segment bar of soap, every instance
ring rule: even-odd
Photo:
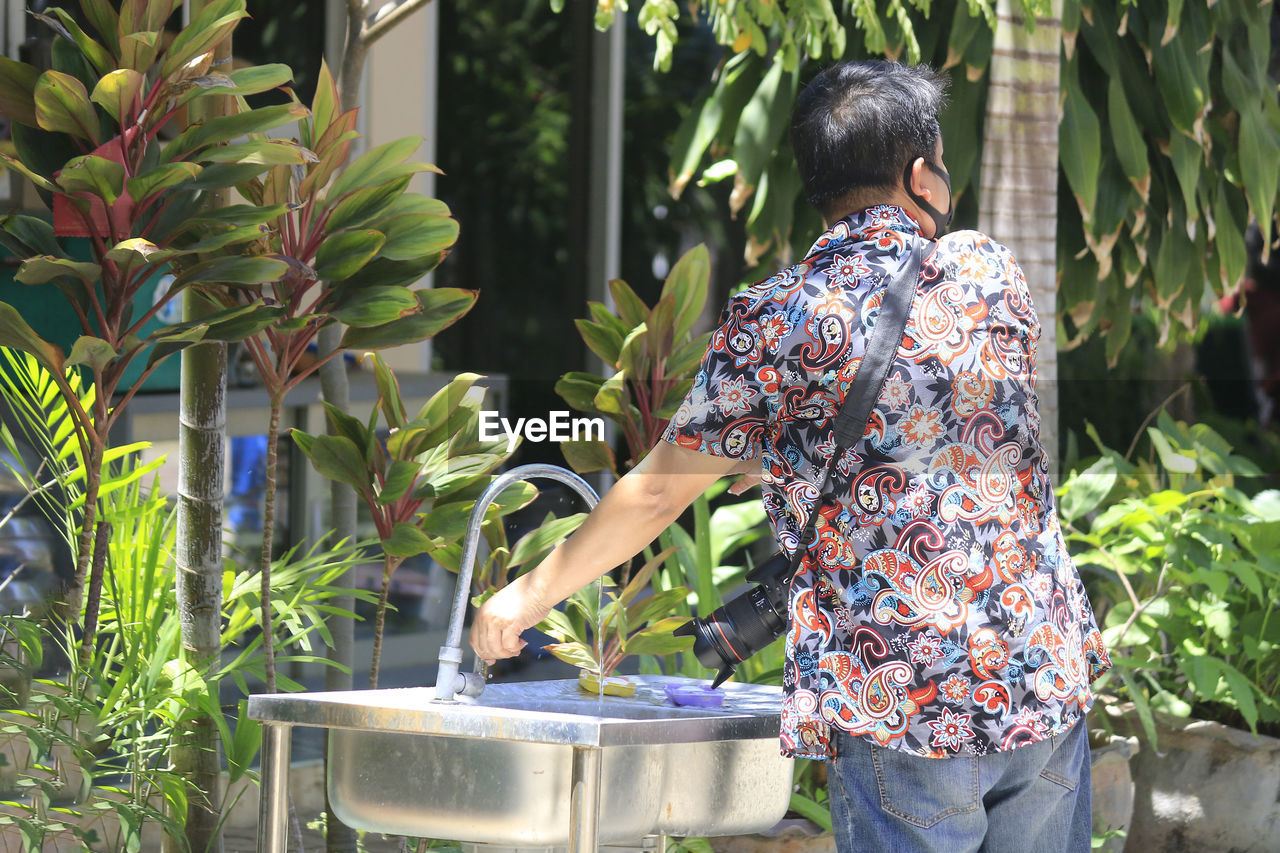
[[[598,674],[585,670],[581,670],[578,681],[581,691],[592,694],[601,694],[622,697],[629,697],[634,695],[636,691],[636,682],[622,676],[609,676],[604,679],[603,688]]]
[[[699,685],[690,685],[668,684],[665,688],[666,695],[675,705],[710,708],[723,707],[725,695],[722,691]]]

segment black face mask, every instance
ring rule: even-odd
[[[951,185],[948,173],[926,159],[924,165],[928,168],[944,182],[948,190],[949,202],[948,210],[944,213],[938,210],[922,197],[911,190],[911,174],[914,158],[907,164],[903,178],[904,188],[907,194],[932,220],[935,228],[934,238],[942,237],[951,221],[954,210],[954,200],[951,194]]]

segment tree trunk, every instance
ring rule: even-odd
[[[1041,419],[1040,433],[1051,477],[1056,480],[1058,459],[1058,404],[1056,326],[1056,259],[1059,85],[1062,0],[1052,0],[1050,17],[1038,19],[1033,33],[1026,32],[1021,11],[1013,0],[997,0],[998,21],[990,67],[990,92],[986,110],[980,193],[979,229],[1010,248],[1024,271],[1042,328],[1037,357],[1037,389]]]
[[[278,466],[279,432],[285,392],[274,389],[270,394],[266,463],[266,481],[264,498],[262,540],[259,558],[260,584],[260,616],[263,645],[265,692],[276,693],[275,637],[271,601],[271,573],[274,545],[276,503],[278,488]]]
[[[101,600],[101,594],[104,581],[112,526],[110,522],[98,519],[94,535],[90,576],[83,623],[83,633],[79,655],[80,665],[87,668],[90,664],[95,643]]]
[[[207,679],[212,679],[221,659],[222,535],[225,428],[226,346],[222,343],[205,343],[185,349],[181,355],[178,508],[176,543],[177,594],[183,645],[192,665]],[[194,719],[180,734],[170,753],[173,764],[191,783],[186,819],[186,839],[189,850],[222,853],[222,843],[219,831],[221,747],[216,720],[206,714]],[[193,104],[193,122],[226,113],[230,99],[212,96]],[[186,292],[183,319],[190,321],[213,311],[211,303],[193,291]],[[208,205],[215,208],[229,203],[229,193],[212,193]],[[216,49],[216,58],[231,58],[230,37]],[[179,849],[167,836],[163,844],[166,853]],[[193,3],[192,15],[199,13],[208,0]]]
[[[369,14],[369,0],[347,0],[346,4],[348,13],[344,49],[338,72],[337,84],[339,89],[339,98],[343,109],[349,109],[358,102],[368,48],[367,44],[361,37],[365,21]]]
[[[223,469],[224,465],[226,345],[210,342],[183,351],[180,402],[178,517],[176,557],[178,600],[184,649],[192,664],[210,680],[221,659]],[[192,782],[186,817],[186,836],[190,850],[221,851],[221,840],[217,833],[220,804],[221,747],[216,721],[206,715],[197,718],[182,732],[172,751],[172,763]],[[188,320],[210,310],[202,298],[190,291],[186,298],[185,316]],[[179,849],[166,838],[166,851]]]
[[[384,564],[379,602],[376,613],[369,686],[370,689],[377,689],[383,638],[385,630],[385,618],[388,605],[390,584],[393,573],[403,561],[403,558],[397,558],[390,555],[384,555]]]
[[[97,507],[105,449],[105,437],[100,434],[90,437],[87,453],[84,458],[85,472],[85,491],[80,530],[77,536],[75,574],[66,592],[65,605],[65,619],[60,620],[69,640],[74,637],[76,626],[80,623],[81,613],[85,606],[86,596],[93,556],[97,513]],[[103,430],[103,422],[94,405],[94,429]]]

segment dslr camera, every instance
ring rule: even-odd
[[[733,674],[737,665],[781,636],[786,627],[787,598],[791,579],[791,557],[781,551],[748,572],[746,580],[755,585],[707,615],[693,619],[674,631],[676,636],[694,636],[693,652],[703,666],[718,671],[711,687],[716,688]]]

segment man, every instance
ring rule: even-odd
[[[953,207],[937,119],[945,99],[945,78],[927,68],[871,62],[840,64],[819,74],[799,97],[790,136],[808,197],[830,226],[803,260],[731,299],[690,393],[655,449],[607,494],[582,528],[537,569],[492,598],[477,614],[471,643],[486,660],[519,652],[519,634],[570,593],[641,550],[717,477],[750,469],[760,472],[766,509],[781,548],[793,553],[834,449],[832,424],[858,368],[886,283],[905,269],[915,243],[927,250],[905,334],[862,440],[839,462],[834,495],[823,496],[820,522],[791,586],[781,740],[786,755],[831,760],[828,777],[838,846],[841,851],[1087,851],[1090,847],[1089,751],[1083,718],[1093,699],[1087,685],[1109,665],[1089,604],[1061,537],[1038,426],[1033,380],[1038,326],[1022,272],[1006,248],[973,231],[943,236]]]

